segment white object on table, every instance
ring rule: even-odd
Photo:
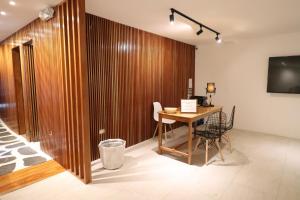
[[[181,112],[190,112],[194,113],[197,112],[197,99],[182,99],[181,102]]]

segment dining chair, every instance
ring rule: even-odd
[[[231,153],[232,151],[232,147],[230,138],[229,131],[233,128],[234,124],[235,110],[235,104],[232,109],[231,115],[229,120],[230,121],[226,122],[225,130],[223,134],[222,135],[223,138],[228,142],[230,150]]]
[[[226,125],[226,114],[223,112],[221,112],[221,125],[220,122],[220,113],[215,113],[209,116],[206,121],[204,125],[199,129],[196,128],[194,131],[194,135],[198,136],[199,138],[196,145],[194,149],[195,152],[201,143],[203,139],[205,142],[205,163],[207,166],[208,162],[208,149],[213,146],[216,146],[223,162],[224,158],[219,144],[219,140],[224,132]]]
[[[158,112],[162,111],[162,107],[160,103],[158,102],[153,102],[153,109],[154,107],[153,116],[154,119],[157,123],[153,136],[153,138],[154,138],[158,129],[159,123],[158,124],[159,120],[159,116]],[[162,121],[164,128],[165,140],[167,140],[167,136],[166,134],[167,130],[166,126],[169,125],[170,128],[172,133],[173,133],[173,129],[171,125],[175,123],[177,121],[173,120],[165,119],[163,117]]]

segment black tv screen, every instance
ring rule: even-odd
[[[300,94],[300,56],[288,56],[284,57],[270,57],[269,60],[268,79],[267,88],[267,92],[274,93],[289,93]]]

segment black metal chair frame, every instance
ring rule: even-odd
[[[229,135],[226,133],[233,128],[234,122],[235,106],[234,106],[231,114],[230,119],[227,123],[227,117],[226,113],[222,112],[221,113],[221,124],[220,121],[220,113],[216,113],[208,117],[204,125],[203,125],[201,130],[197,130],[197,128],[194,129],[194,134],[199,137],[199,138],[194,150],[196,150],[201,143],[203,144],[201,140],[205,140],[206,152],[205,164],[207,165],[208,163],[208,149],[209,145],[215,144],[219,152],[221,159],[224,160],[223,156],[222,151],[219,144],[220,139],[223,138],[229,143],[230,151],[231,152],[232,152],[231,143]]]
[[[235,107],[234,105],[231,113],[230,119],[226,124],[224,133],[222,134],[222,138],[223,138],[228,142],[230,151],[232,154],[232,147],[230,138],[229,133],[229,131],[233,128],[234,124],[235,111]]]
[[[216,113],[209,116],[206,121],[201,130],[197,130],[197,128],[195,129],[194,134],[199,137],[198,141],[195,147],[195,151],[204,139],[205,141],[205,147],[206,151],[205,162],[206,166],[208,163],[208,151],[209,145],[215,144],[221,157],[222,161],[224,161],[222,151],[219,144],[219,140],[225,130],[226,126],[226,114],[222,112],[221,115],[221,124],[220,121],[220,113]],[[220,130],[221,127],[221,132]]]

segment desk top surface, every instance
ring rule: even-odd
[[[203,118],[214,113],[222,111],[222,106],[206,107],[198,106],[197,108],[197,112],[195,113],[184,113],[180,112],[180,108],[177,109],[179,110],[175,113],[167,113],[164,111],[160,111],[159,114],[162,118],[173,119],[173,120],[184,121],[192,121]]]

